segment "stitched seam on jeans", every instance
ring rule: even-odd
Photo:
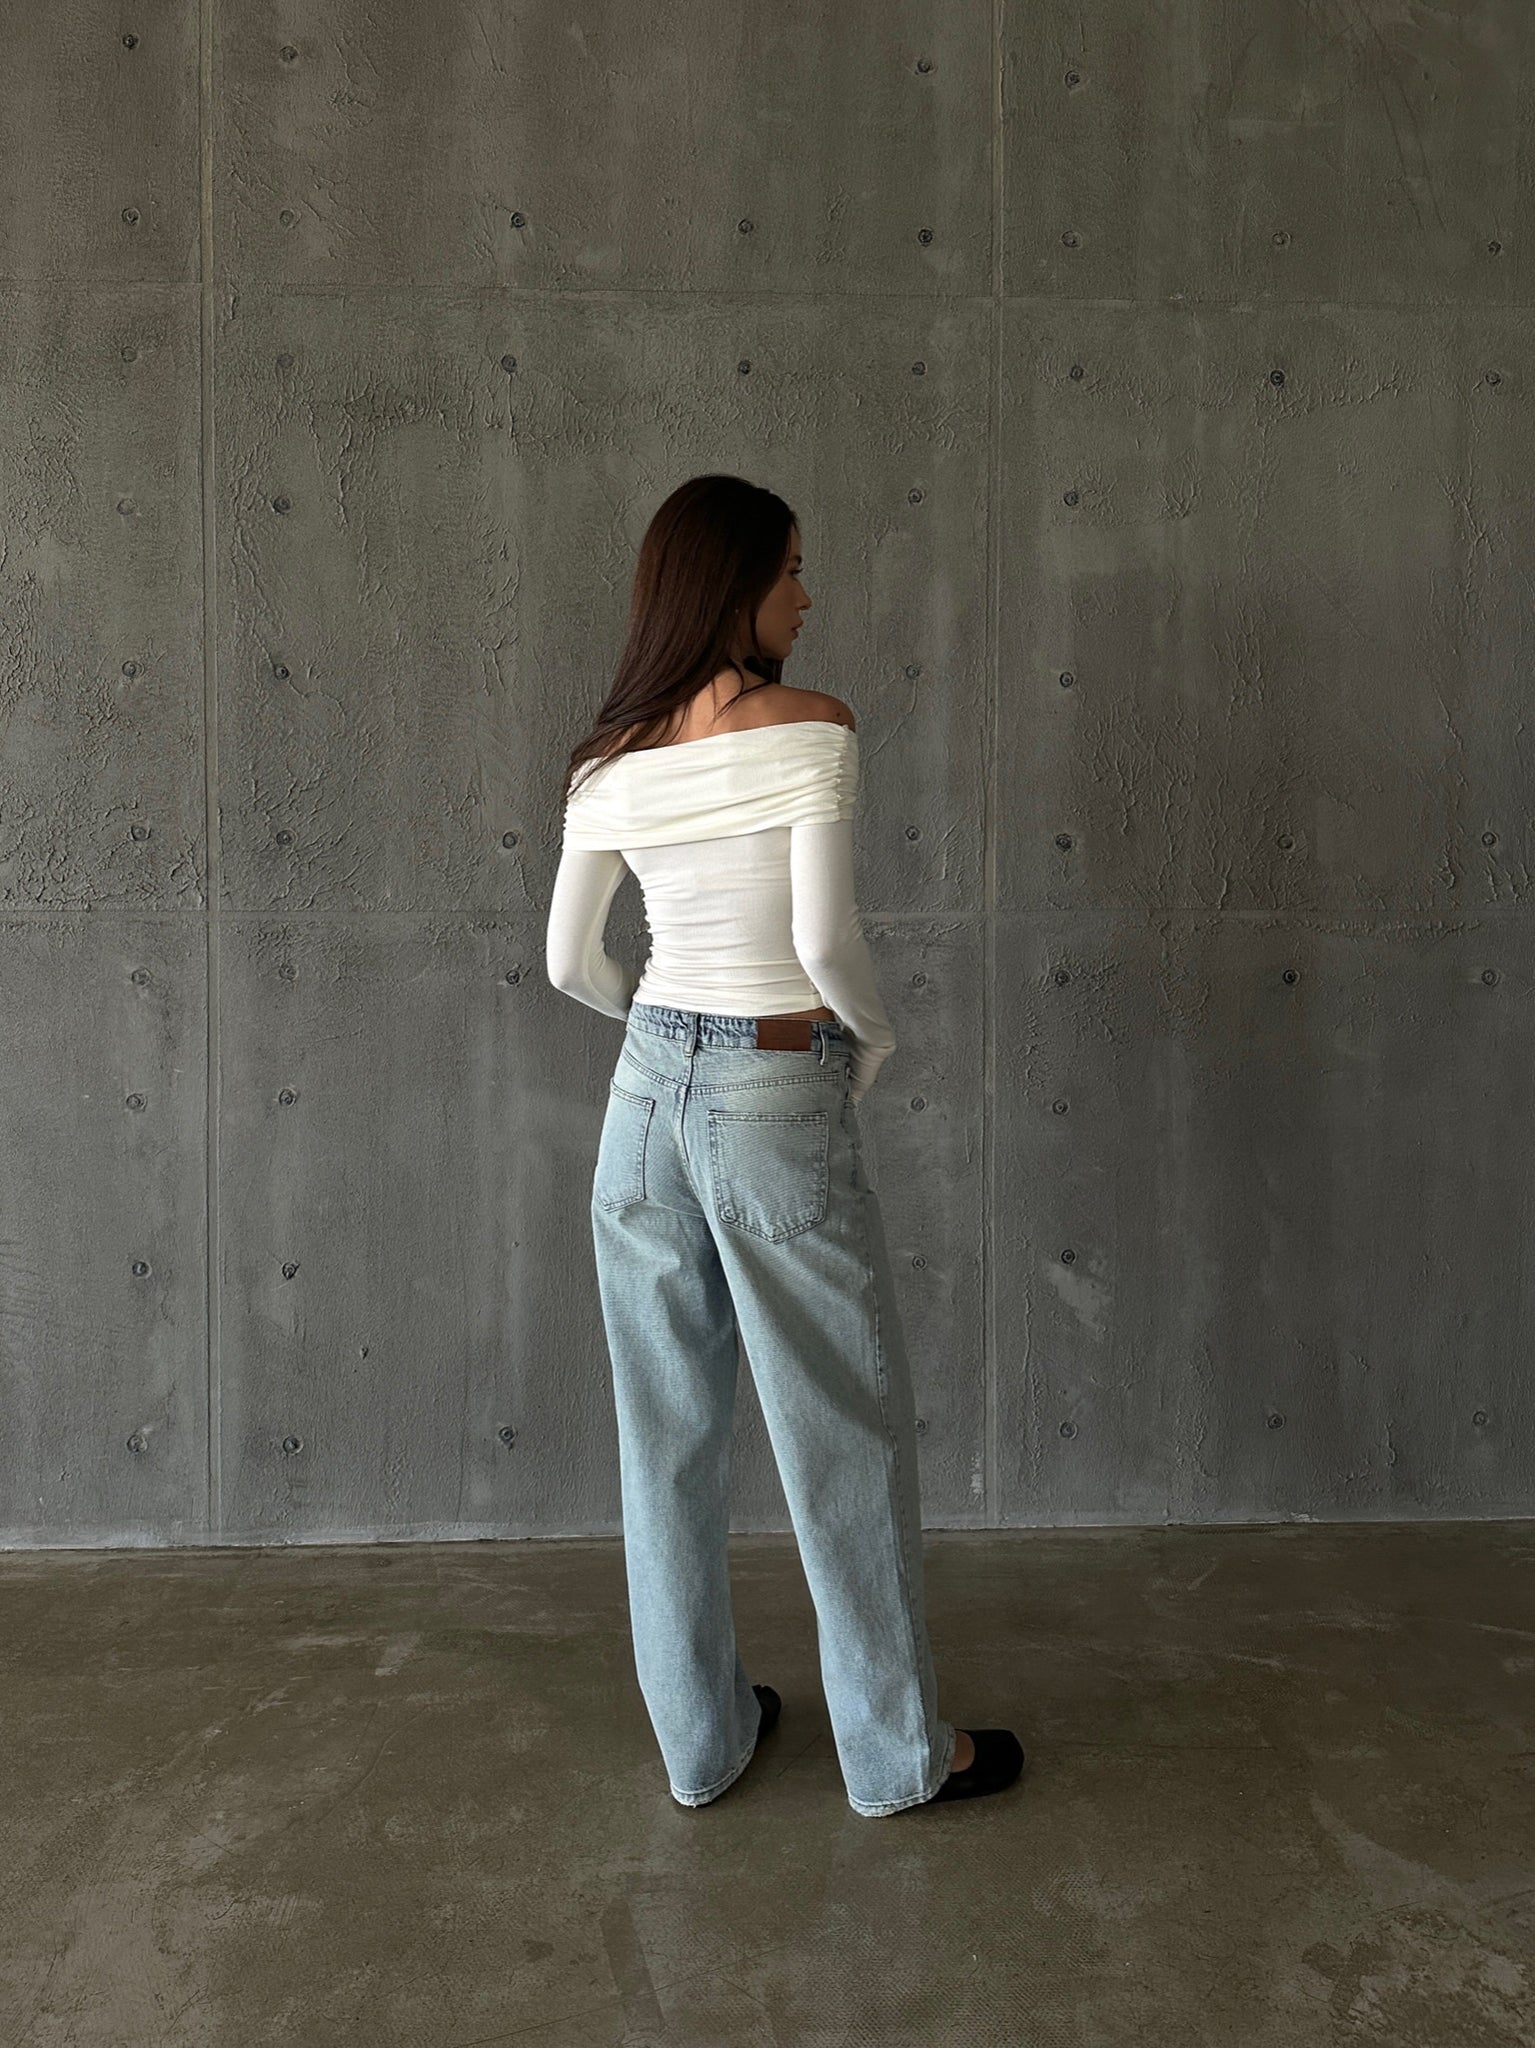
[[[865,1221],[864,1202],[872,1196],[872,1190],[860,1189],[856,1209],[859,1231],[864,1250],[864,1263],[869,1279],[873,1318],[877,1392],[882,1420],[893,1454],[891,1473],[887,1482],[898,1528],[897,1553],[898,1574],[911,1642],[912,1671],[917,1684],[919,1709],[921,1705],[921,1659],[912,1604],[911,1584],[907,1566],[907,1529],[903,1493],[900,1483],[900,1447],[898,1433],[892,1428],[887,1404],[881,1330],[881,1310],[879,1280],[872,1254],[872,1245]]]
[[[762,1089],[801,1086],[808,1080],[831,1079],[835,1071],[831,1061],[801,1073],[781,1074],[754,1079],[726,1081],[706,1081],[693,1076],[688,1079],[689,1092],[693,1095],[745,1092]],[[680,1084],[682,1076],[660,1074],[629,1054],[630,1063],[659,1085],[674,1088]]]

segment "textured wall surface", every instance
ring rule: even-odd
[[[787,678],[849,699],[864,739],[859,894],[899,1045],[864,1108],[918,1383],[926,1519],[935,1525],[1530,1515],[1535,1509],[1529,1357],[1534,846],[1529,688],[1535,17],[1522,0],[980,5],[496,5],[62,0],[7,21],[0,222],[0,1540],[20,1546],[615,1531],[619,1473],[586,1204],[618,1026],[551,990],[542,967],[565,759],[608,685],[643,526],[685,475],[726,467],[778,488],[799,512],[814,609]],[[742,1369],[735,1525],[787,1525],[769,1445]],[[634,882],[620,893],[609,945],[630,955],[643,929]]]

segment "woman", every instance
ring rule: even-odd
[[[853,892],[852,836],[859,770],[855,719],[839,699],[779,680],[808,606],[795,516],[779,496],[730,475],[703,475],[679,487],[657,511],[641,546],[618,678],[567,772],[564,846],[548,919],[547,970],[556,988],[629,1024],[611,1083],[592,1187],[592,1226],[619,1428],[625,1554],[637,1673],[678,1804],[707,1805],[740,1776],[782,1704],[771,1686],[750,1684],[736,1649],[726,1552],[738,1329],[748,1354],[815,1606],[824,1687],[850,1805],[869,1816],[1001,1790],[1019,1776],[1024,1754],[1010,1730],[958,1730],[940,1717],[925,1621],[914,1403],[877,1196],[867,1179],[855,1108],[896,1043],[877,990]],[[605,953],[606,914],[624,872],[640,878],[653,946],[641,976]]]

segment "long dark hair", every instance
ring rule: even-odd
[[[766,683],[778,682],[783,663],[760,653],[755,626],[757,609],[784,572],[796,517],[783,498],[736,475],[712,473],[693,477],[675,489],[654,514],[641,543],[631,593],[627,635],[613,681],[593,726],[571,753],[563,794],[568,800],[574,775],[583,762],[611,759],[650,742],[672,714],[726,667],[749,670]],[[730,652],[744,617],[753,652],[739,661]],[[635,729],[617,746],[613,737],[631,727]],[[744,682],[734,701],[753,686]]]

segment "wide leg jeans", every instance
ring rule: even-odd
[[[727,1563],[738,1330],[772,1444],[815,1610],[822,1682],[849,1803],[861,1815],[884,1816],[930,1798],[950,1769],[957,1731],[937,1714],[936,1678],[926,1629],[914,1399],[877,1194],[866,1174],[855,1106],[848,1095],[851,1042],[840,1023],[806,1019],[807,1051],[758,1044],[758,1019],[636,1003],[613,1071],[592,1186],[591,1221],[618,1423],[625,1559],[636,1671],[676,1801],[701,1807],[725,1792],[752,1759],[761,1712],[737,1649]]]

